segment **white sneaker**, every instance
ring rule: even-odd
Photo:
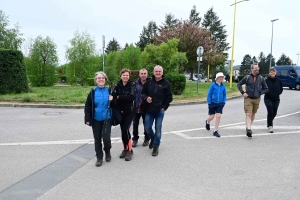
[[[273,127],[271,126],[268,127],[268,132],[271,133],[273,133]]]

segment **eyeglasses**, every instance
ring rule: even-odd
[[[102,80],[106,78],[104,77],[97,77],[98,80],[102,79]]]

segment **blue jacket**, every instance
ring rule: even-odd
[[[226,88],[224,84],[222,82],[219,86],[216,82],[213,82],[210,86],[209,91],[208,89],[207,100],[208,104],[215,103],[226,103]]]
[[[84,109],[85,117],[84,123],[89,122],[91,127],[92,125],[93,119],[97,120],[98,121],[102,121],[106,119],[106,113],[107,115],[107,119],[111,119],[111,116],[110,112],[107,113],[108,106],[109,102],[108,97],[109,99],[109,91],[107,87],[102,88],[96,87],[95,89],[91,89],[90,93],[88,94]]]

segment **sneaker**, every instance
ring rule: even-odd
[[[213,132],[213,136],[220,137],[220,136],[217,130]]]
[[[119,157],[120,158],[125,158],[127,154],[128,150],[123,150]]]
[[[154,145],[153,148],[152,156],[157,156],[158,154],[159,146]]]
[[[268,127],[268,132],[271,133],[273,133],[273,127],[271,126]]]
[[[151,149],[153,148],[154,139],[152,139],[150,140],[149,149]]]
[[[131,150],[132,151],[127,151],[127,153],[125,157],[125,161],[130,161],[131,160],[133,155],[133,151]]]
[[[209,130],[210,130],[210,125],[211,124],[207,123],[207,119],[206,121],[206,129]]]
[[[143,146],[148,146],[149,144],[149,140],[147,140],[145,139],[142,145]]]
[[[111,156],[110,152],[106,153],[105,154],[105,158],[106,162],[110,162],[111,160]]]
[[[96,163],[95,164],[96,167],[100,167],[101,166],[103,161],[101,159],[97,159]]]
[[[138,142],[138,140],[133,140],[132,145],[132,147],[136,147]]]
[[[245,134],[249,137],[252,137],[252,133],[251,129],[246,129],[247,133]]]

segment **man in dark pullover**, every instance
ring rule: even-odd
[[[143,88],[142,93],[146,102],[147,102],[146,106],[145,125],[145,129],[149,136],[150,140],[149,148],[151,149],[153,148],[152,156],[157,156],[158,154],[162,131],[162,123],[164,116],[165,111],[167,110],[169,106],[172,101],[172,93],[170,85],[168,81],[164,78],[163,73],[163,68],[159,65],[154,67],[152,79],[148,80],[145,84]],[[155,120],[155,132],[153,131],[152,126]]]
[[[251,74],[244,77],[237,85],[239,90],[243,96],[244,98],[244,108],[246,115],[246,134],[248,137],[252,137],[252,135],[251,126],[255,118],[255,115],[259,107],[260,100],[260,96],[268,91],[268,87],[265,81],[262,76],[259,75],[259,68],[258,64],[252,64],[251,67]],[[242,85],[244,85],[245,83],[245,91],[243,90]]]
[[[277,114],[278,107],[280,102],[280,96],[282,93],[283,89],[282,85],[282,81],[278,78],[276,76],[276,70],[275,68],[271,68],[269,71],[269,74],[267,79],[266,80],[267,85],[269,90],[268,91],[265,95],[264,98],[264,102],[266,106],[267,110],[267,123],[268,131],[269,133],[273,133],[273,121],[275,117]]]

